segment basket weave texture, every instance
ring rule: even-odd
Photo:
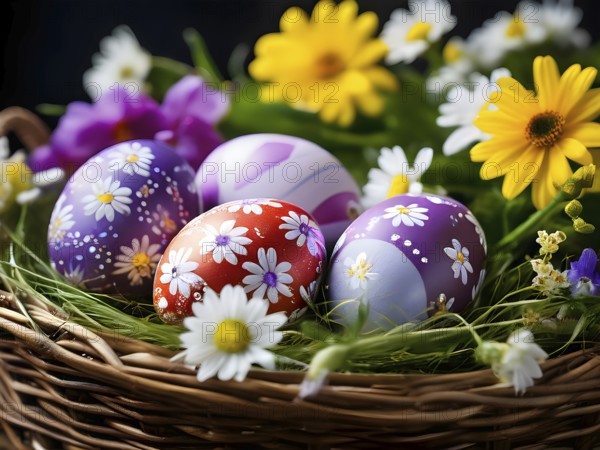
[[[303,373],[252,370],[245,382],[197,381],[192,370],[169,361],[173,353],[160,347],[119,336],[95,333],[72,322],[33,297],[17,299],[7,292],[0,292],[0,423],[14,448],[97,448],[115,449],[186,448],[213,448],[220,446],[243,448],[432,448],[551,448],[566,444],[577,449],[592,448],[600,432],[600,351],[582,350],[548,361],[543,365],[544,377],[523,396],[516,396],[512,388],[499,386],[491,370],[445,375],[377,375],[331,374],[329,384],[315,397],[304,401],[297,398]]]

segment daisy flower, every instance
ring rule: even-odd
[[[149,169],[152,161],[155,157],[150,148],[143,146],[138,142],[134,142],[130,144],[126,143],[119,146],[109,154],[109,168],[113,171],[121,170],[130,175],[139,175],[145,177],[150,175]]]
[[[599,89],[589,90],[596,77],[597,69],[590,67],[582,70],[580,65],[572,65],[561,77],[555,60],[549,56],[535,58],[533,67],[534,84],[537,88],[537,95],[526,89],[513,78],[501,78],[496,82],[500,88],[493,101],[498,110],[491,111],[484,108],[474,122],[480,130],[491,135],[492,139],[478,144],[470,151],[471,159],[476,162],[484,162],[479,175],[485,180],[503,176],[502,194],[509,200],[514,199],[533,182],[532,199],[535,206],[540,209],[546,206],[558,192],[559,187],[573,174],[568,159],[584,165],[592,163],[592,156],[587,148],[600,146],[600,124],[592,122],[600,114]]]
[[[292,267],[289,262],[282,262],[277,265],[277,256],[275,248],[270,248],[265,252],[265,248],[260,248],[257,255],[259,264],[251,262],[244,262],[242,268],[251,273],[243,278],[244,288],[245,292],[249,293],[254,291],[254,297],[264,298],[266,293],[268,300],[272,303],[277,303],[279,299],[280,294],[287,297],[291,297],[292,293],[290,289],[287,285],[293,282],[293,278],[287,273]]]
[[[397,227],[401,224],[411,227],[415,225],[420,226],[424,226],[424,222],[430,218],[424,213],[428,212],[428,208],[420,207],[415,203],[407,206],[401,205],[397,205],[385,209],[386,214],[382,217],[385,219],[392,219],[392,225]]]
[[[322,253],[325,246],[323,237],[320,231],[314,221],[310,220],[307,215],[303,214],[299,216],[295,211],[289,211],[289,216],[280,217],[285,223],[280,225],[278,229],[287,230],[291,230],[285,233],[285,238],[289,240],[296,240],[297,247],[301,247],[306,243],[308,249],[312,256]]]
[[[62,240],[67,231],[71,229],[75,223],[73,219],[73,205],[63,205],[66,200],[66,196],[63,193],[59,198],[56,204],[51,217],[48,233],[48,240],[51,242]]]
[[[132,190],[127,187],[120,187],[120,181],[112,181],[112,177],[108,177],[104,181],[100,180],[91,185],[93,193],[87,195],[82,198],[82,202],[85,203],[84,210],[84,215],[95,215],[95,220],[98,221],[104,218],[110,222],[114,221],[115,211],[120,214],[129,214],[131,209],[127,205],[133,203],[130,197]]]
[[[489,80],[486,76],[476,73],[472,74],[469,82],[461,86],[454,86],[448,90],[446,97],[448,102],[439,106],[440,115],[437,119],[437,125],[441,127],[458,127],[447,138],[443,146],[443,153],[448,156],[459,152],[473,142],[487,140],[491,137],[479,129],[473,122],[482,108],[488,105],[493,108],[489,103],[490,97],[501,89],[496,83],[501,77],[510,77],[511,73],[507,69],[501,68],[493,71]]]
[[[409,1],[409,11],[402,9],[398,9],[392,12],[390,20],[384,25],[381,37],[390,49],[386,59],[387,64],[393,64],[401,62],[411,63],[428,49],[432,43],[437,42],[442,35],[453,29],[456,25],[456,17],[450,14],[450,4],[445,0],[422,0],[418,1]]]
[[[241,209],[244,214],[250,214],[252,213],[258,215],[262,215],[262,208],[260,204],[258,199],[246,199],[233,205],[228,207],[228,212],[236,212]]]
[[[367,289],[369,281],[378,279],[379,274],[370,271],[374,265],[368,261],[367,256],[365,252],[361,252],[354,261],[352,258],[348,257],[344,260],[344,265],[346,268],[346,274],[348,278],[347,282],[351,289],[360,289],[364,291]]]
[[[162,274],[159,281],[164,284],[169,284],[169,291],[172,296],[178,293],[184,297],[189,298],[191,291],[191,285],[202,281],[201,277],[192,272],[197,269],[199,265],[197,262],[187,261],[192,252],[192,248],[181,248],[177,251],[171,250],[168,255],[169,261],[162,264],[161,267]]]
[[[369,181],[363,188],[365,195],[363,199],[363,203],[365,207],[369,207],[387,198],[406,193],[419,194],[423,191],[423,187],[419,180],[423,173],[427,171],[432,161],[434,151],[430,148],[424,148],[420,150],[415,159],[414,165],[410,166],[403,150],[400,146],[395,146],[391,149],[387,148],[382,148],[378,161],[379,168],[374,168],[369,171],[368,176]]]
[[[116,257],[117,262],[113,266],[117,269],[112,273],[116,275],[128,273],[126,274],[132,286],[141,285],[144,279],[152,279],[157,265],[162,255],[159,252],[160,248],[160,244],[150,244],[148,235],[144,235],[141,241],[133,238],[131,247],[125,246],[120,247],[121,254]]]
[[[63,276],[71,285],[77,286],[84,287],[83,280],[84,275],[84,271],[81,266],[77,265],[73,270],[73,268],[69,271],[63,274]]]
[[[239,286],[225,285],[219,294],[209,288],[205,291],[202,302],[195,302],[192,306],[193,316],[184,319],[183,324],[189,331],[180,334],[181,345],[187,349],[175,358],[184,358],[185,364],[194,368],[200,366],[197,377],[200,382],[206,381],[216,375],[223,381],[234,379],[239,382],[244,380],[252,364],[256,363],[269,370],[275,370],[275,355],[265,349],[280,342],[284,334],[276,330],[287,321],[286,314],[282,312],[266,315],[270,302],[257,298],[248,299],[244,289]]]
[[[451,268],[454,273],[454,278],[458,278],[460,276],[463,284],[466,285],[467,281],[468,273],[473,273],[473,268],[468,259],[469,257],[469,250],[465,247],[463,247],[457,239],[452,239],[452,243],[453,247],[447,247],[443,249],[445,253],[453,262]]]
[[[548,38],[559,45],[563,46],[567,46],[571,45],[577,48],[584,48],[589,44],[591,37],[587,31],[577,27],[581,21],[583,16],[582,10],[573,6],[573,0],[544,0],[541,6],[536,3],[524,3],[527,5],[534,5],[536,12],[536,16],[539,20],[540,25],[544,28]]]
[[[245,236],[249,229],[245,227],[235,227],[235,220],[227,220],[220,225],[219,230],[208,224],[204,224],[204,229],[208,236],[200,242],[201,250],[201,254],[204,255],[212,252],[212,256],[215,262],[220,264],[224,259],[232,265],[236,265],[238,261],[236,254],[247,255],[247,249],[243,246],[248,245],[253,241]]]
[[[486,21],[481,28],[474,30],[468,38],[473,54],[480,65],[485,68],[490,68],[498,65],[507,52],[521,48],[531,44],[536,44],[541,42],[545,39],[546,33],[539,19],[530,17],[535,14],[535,9],[532,9],[522,2],[513,15],[505,11],[497,13],[493,18]]]
[[[256,59],[249,65],[249,72],[256,80],[269,82],[262,96],[267,101],[286,101],[294,108],[318,112],[322,120],[348,126],[354,121],[357,109],[367,116],[377,116],[383,111],[384,103],[378,90],[397,90],[397,80],[390,72],[377,64],[387,54],[388,48],[382,40],[373,38],[378,26],[378,18],[374,12],[358,13],[358,4],[352,0],[345,0],[336,5],[332,0],[322,0],[317,3],[310,17],[298,7],[289,8],[280,19],[281,32],[268,34],[259,39],[255,47]],[[298,86],[294,92],[289,86]]]
[[[100,53],[94,54],[92,58],[93,66],[84,73],[83,80],[84,86],[91,98],[96,99],[103,94],[107,94],[112,86],[116,83],[123,85],[127,83],[135,83],[139,91],[143,91],[143,83],[150,71],[152,63],[150,54],[142,48],[130,28],[122,25],[114,29],[112,35],[104,38],[100,42]]]

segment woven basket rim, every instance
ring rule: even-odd
[[[569,439],[586,439],[600,431],[600,347],[585,349],[551,359],[543,364],[544,377],[523,396],[516,396],[512,387],[500,385],[490,369],[453,374],[330,374],[329,383],[317,396],[302,400],[297,397],[304,372],[251,370],[245,382],[210,380],[203,383],[197,382],[194,370],[168,360],[175,352],[140,341],[92,331],[73,322],[34,297],[18,298],[7,292],[0,292],[0,328],[14,337],[0,341],[0,400],[19,405],[20,415],[0,422],[14,437],[23,429],[43,440],[61,438],[56,428],[44,429],[24,412],[29,410],[20,393],[35,397],[45,416],[59,417],[69,425],[63,431],[63,444],[109,448],[149,448],[159,440],[176,443],[183,448],[201,443],[261,445],[271,442],[350,447],[363,443],[441,446],[470,444],[479,445],[492,439],[507,439],[511,442],[543,442],[551,444]],[[157,414],[169,418],[165,438],[155,428]],[[67,394],[73,391],[85,396],[92,406],[75,401]],[[32,330],[32,325],[19,306],[19,301],[43,332]],[[102,420],[104,428],[93,429],[87,422],[91,417]],[[114,444],[125,441],[136,443],[130,447]],[[199,418],[210,421],[210,425],[199,425]],[[85,410],[86,420],[78,418]]]

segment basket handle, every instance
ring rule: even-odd
[[[22,107],[12,106],[0,111],[0,136],[5,136],[11,132],[15,134],[23,146],[31,153],[37,148],[48,143],[50,136],[50,130],[46,124],[34,113]]]

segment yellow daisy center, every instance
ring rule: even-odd
[[[457,261],[461,263],[462,264],[464,263],[465,257],[463,253],[462,252],[458,252],[457,255]]]
[[[55,229],[59,229],[60,228],[62,224],[62,220],[60,218],[56,218],[53,224],[53,226]]]
[[[135,154],[131,154],[126,157],[126,161],[130,163],[134,163],[138,161],[140,159],[138,155]]]
[[[408,208],[401,206],[400,206],[396,208],[399,213],[402,214],[410,214],[411,212],[412,211]]]
[[[341,56],[333,52],[329,52],[324,54],[316,60],[316,69],[317,77],[321,79],[329,79],[333,78],[337,75],[345,70],[345,65],[343,60]]]
[[[505,31],[505,36],[511,38],[516,38],[525,36],[526,28],[525,23],[515,17],[511,22]]]
[[[245,351],[251,342],[249,330],[245,323],[241,321],[232,319],[227,319],[218,324],[214,339],[214,345],[219,351],[227,353],[240,353]]]
[[[538,114],[531,118],[526,128],[525,133],[527,140],[538,148],[547,148],[551,147],[561,138],[565,123],[565,119],[560,113],[553,111],[548,111]]]
[[[132,263],[134,267],[138,268],[138,269],[147,267],[148,266],[150,262],[150,258],[148,254],[142,252],[134,255],[132,259]]]
[[[120,79],[124,79],[123,80],[132,78],[133,74],[134,76],[134,71],[132,67],[130,66],[123,66],[120,71],[119,76],[120,74]]]
[[[387,193],[386,199],[394,196],[403,194],[408,192],[409,186],[409,182],[406,176],[401,174],[394,177]]]
[[[114,200],[114,196],[110,193],[103,193],[105,194],[98,195],[97,199],[101,202],[106,204],[110,203]]]
[[[463,56],[463,52],[461,48],[457,44],[453,42],[448,42],[445,46],[443,50],[443,59],[446,64],[451,64],[455,63],[460,60]]]
[[[432,28],[431,24],[424,22],[419,22],[412,26],[406,35],[406,40],[410,42],[422,40],[426,40],[429,33]]]
[[[372,263],[370,265],[366,259],[361,259],[349,268],[348,273],[350,277],[356,276],[359,280],[364,279],[367,275],[372,267]]]

